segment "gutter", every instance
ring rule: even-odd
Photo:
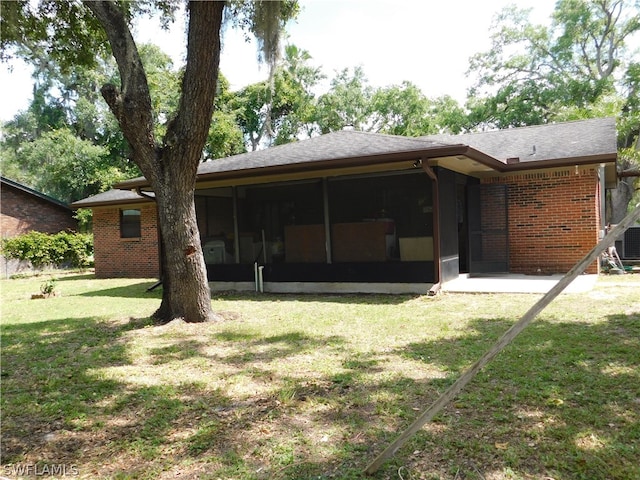
[[[579,157],[529,161],[523,161],[514,158],[503,161],[467,145],[461,144],[454,144],[415,150],[341,158],[330,158],[323,160],[312,160],[293,163],[269,165],[264,164],[242,168],[229,167],[229,161],[215,170],[215,160],[206,164],[209,169],[214,168],[214,170],[197,172],[196,182],[253,178],[257,178],[313,171],[322,176],[323,171],[383,164],[387,163],[391,164],[420,159],[424,160],[443,157],[460,156],[465,156],[499,173],[503,173],[580,165],[615,162],[617,158],[616,153],[594,155]],[[149,188],[150,184],[146,178],[140,177],[115,184],[113,188],[127,190]]]
[[[359,167],[390,163],[398,163],[420,159],[424,160],[428,159],[462,155],[470,158],[497,171],[503,172],[507,166],[505,163],[466,145],[460,144],[454,144],[415,150],[411,150],[380,154],[373,154],[355,157],[335,158],[330,158],[323,160],[312,160],[286,164],[253,166],[248,168],[224,169],[197,173],[197,182],[202,182],[210,180],[222,180],[260,177],[313,171],[322,176],[322,172],[328,170],[338,170],[342,168]],[[125,190],[140,188],[146,188],[150,186],[146,178],[140,177],[117,183],[113,188]],[[206,164],[215,165],[215,160]]]
[[[507,159],[507,164],[504,165],[503,173],[513,172],[527,170],[545,169],[550,168],[564,167],[578,165],[585,165],[607,163],[615,163],[617,159],[617,153],[604,154],[576,157],[556,158],[544,160],[536,160],[522,161],[518,157]]]
[[[148,199],[155,203],[157,203],[155,196],[152,196],[147,193],[143,191],[142,191],[140,187],[139,187],[135,189],[136,193],[140,196]]]

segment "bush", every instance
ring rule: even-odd
[[[26,234],[3,240],[1,246],[2,254],[8,258],[30,261],[35,268],[41,268],[48,265],[67,266],[78,268],[85,268],[92,265],[93,251],[93,237],[89,234],[62,232],[54,235],[33,231]]]
[[[41,284],[40,288],[41,294],[45,296],[49,296],[55,294],[56,280],[52,278],[48,280]]]

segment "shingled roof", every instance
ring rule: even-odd
[[[111,190],[97,194],[87,198],[72,203],[72,208],[90,208],[98,205],[103,206],[142,203],[149,202],[149,197],[154,197],[153,192],[145,192],[145,196],[140,195],[133,191],[129,190],[111,189]]]
[[[322,168],[328,163],[335,167],[338,162],[345,167],[349,160],[362,162],[373,162],[390,158],[400,159],[419,158],[422,154],[426,155],[430,152],[465,153],[467,147],[456,142],[446,144],[439,141],[348,130],[343,130],[300,141],[204,162],[200,164],[197,174],[200,180],[212,176],[219,178],[221,173],[230,176],[248,176],[259,172],[263,174],[267,168],[271,173],[277,171]],[[149,184],[143,176],[117,184],[117,188],[130,188],[145,187]]]
[[[432,148],[447,147],[445,143],[433,140],[363,132],[343,130],[300,141],[252,152],[237,155],[230,157],[202,163],[197,174],[202,174],[242,169],[264,168],[301,163],[309,164],[320,161],[367,157],[404,152],[414,152]]]
[[[434,135],[416,138],[343,130],[296,142],[201,163],[198,169],[198,181],[228,178],[250,178],[268,174],[277,174],[367,165],[424,158],[466,157],[498,172],[592,163],[615,163],[617,152],[615,118],[604,118],[460,135]],[[126,198],[116,190],[73,203],[74,207],[116,203],[145,201],[144,197],[128,191]],[[116,189],[129,190],[150,187],[148,182],[143,176],[114,185]]]
[[[432,135],[419,138],[423,140],[447,143],[454,142],[466,144],[505,163],[524,163],[540,161],[596,157],[615,154],[617,150],[616,124],[615,118],[609,117],[569,122],[457,135]]]

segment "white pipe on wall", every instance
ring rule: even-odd
[[[259,291],[258,272],[258,264],[256,261],[254,264],[254,273],[255,291],[257,292]]]

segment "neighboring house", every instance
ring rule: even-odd
[[[195,195],[197,216],[209,278],[214,289],[254,289],[257,271],[262,271],[265,291],[425,292],[464,273],[479,275],[506,273],[547,274],[566,272],[595,246],[603,230],[604,190],[616,186],[616,129],[613,117],[466,135],[413,138],[348,131],[342,131],[267,149],[203,163],[199,167]],[[153,198],[148,196],[149,183],[143,177],[117,184],[116,189],[72,204],[74,208],[93,208],[96,275],[101,276],[159,276],[158,232]],[[586,271],[597,274],[600,265],[595,261]]]
[[[32,189],[22,184],[4,177],[0,177],[0,229],[2,238],[12,237],[32,231],[47,233],[56,233],[67,230],[77,230],[77,222],[73,217],[74,211],[65,204],[53,198]],[[6,261],[3,257],[2,262],[4,276],[8,275],[21,268],[17,262]]]

